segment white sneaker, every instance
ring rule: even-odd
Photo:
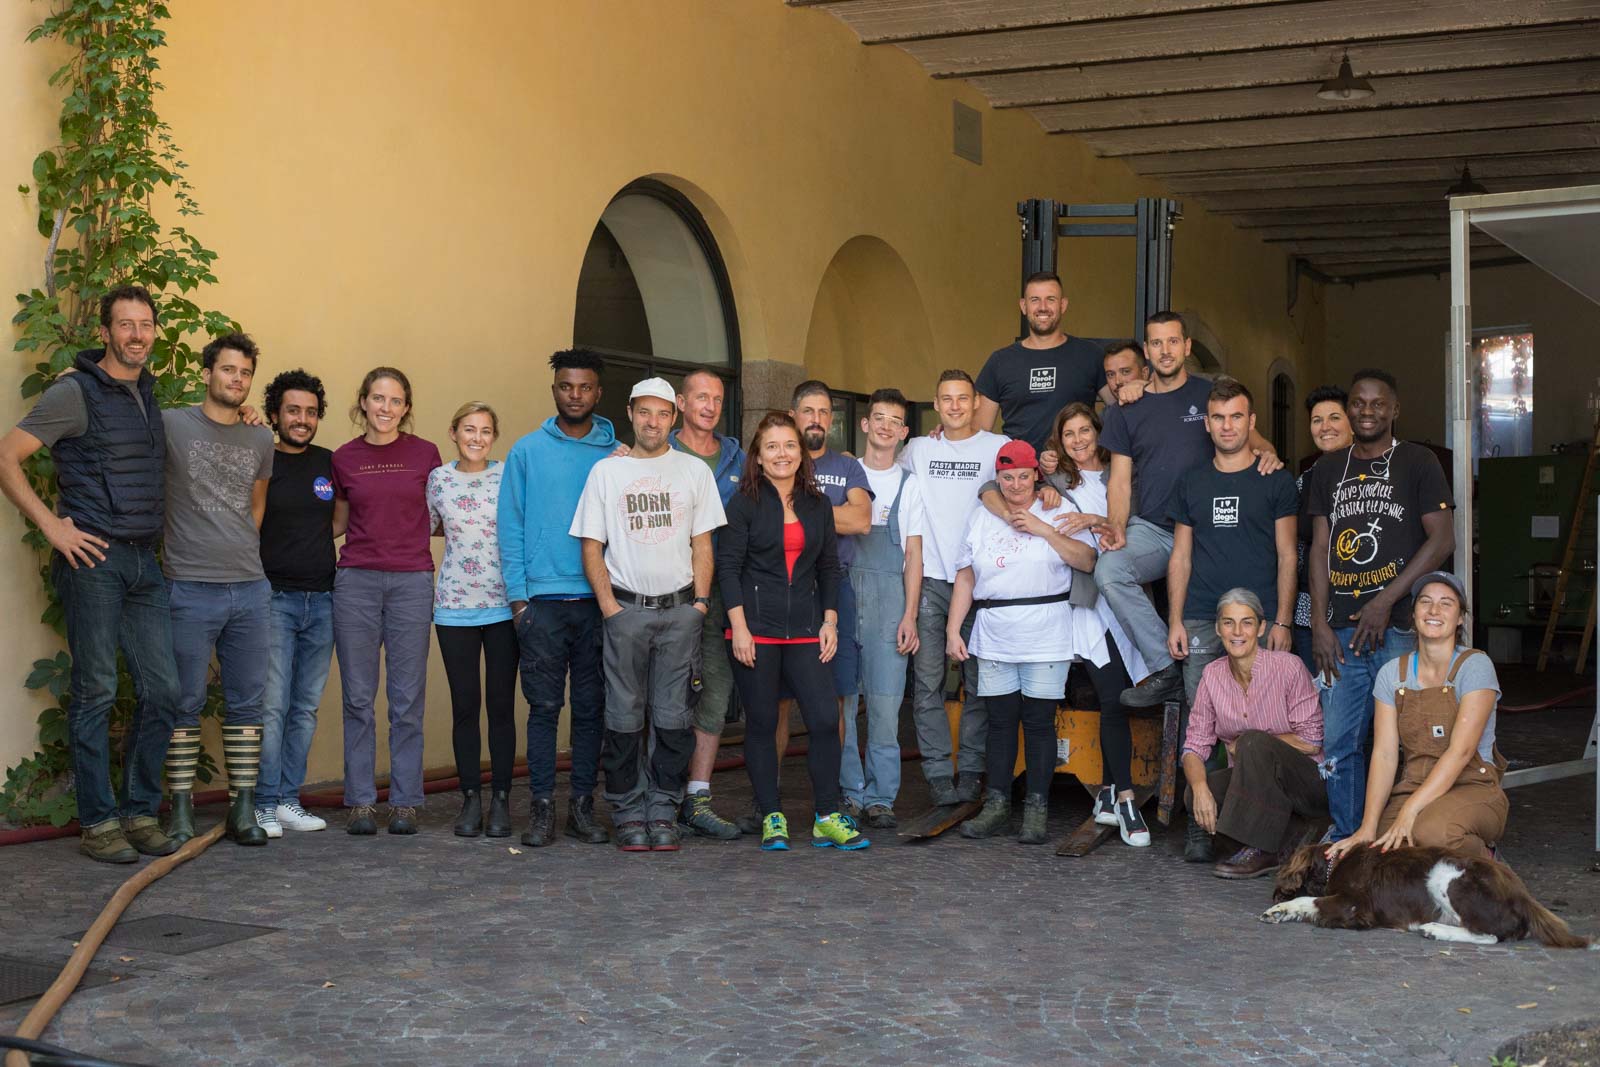
[[[283,830],[275,814],[274,810],[257,808],[254,812],[255,819],[258,825],[265,830],[269,839],[282,838]]]
[[[324,819],[311,814],[298,804],[279,804],[275,810],[275,822],[292,830],[303,832],[324,830],[327,824]]]
[[[1130,846],[1140,848],[1149,846],[1151,842],[1150,832],[1133,800],[1119,800],[1116,804],[1116,811],[1121,839]]]
[[[1093,817],[1095,824],[1115,827],[1120,825],[1116,810],[1116,792],[1113,785],[1104,785],[1098,794],[1095,803]]]

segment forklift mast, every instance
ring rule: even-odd
[[[1136,242],[1133,327],[1129,336],[1142,340],[1146,318],[1156,312],[1170,310],[1171,288],[1172,241],[1175,224],[1182,216],[1180,202],[1163,198],[1141,198],[1129,204],[1069,204],[1047,199],[1030,199],[1019,203],[1016,210],[1021,220],[1022,255],[1021,279],[1042,271],[1058,272],[1057,238],[1132,237]],[[1024,321],[1022,335],[1027,335]]]

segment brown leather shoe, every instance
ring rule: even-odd
[[[1278,854],[1251,847],[1244,847],[1226,860],[1215,865],[1213,872],[1217,877],[1227,879],[1248,879],[1262,876],[1275,872],[1279,865]]]

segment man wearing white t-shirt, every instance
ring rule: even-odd
[[[675,390],[662,378],[649,378],[633,386],[628,409],[636,440],[630,455],[605,458],[590,470],[569,533],[582,539],[583,568],[604,619],[605,727],[602,761],[618,846],[622,851],[675,851],[680,847],[674,819],[684,794],[689,759],[694,747],[689,691],[713,574],[711,532],[726,521],[708,465],[670,447],[668,436],[676,417]],[[647,707],[654,736],[652,745],[645,738]]]
[[[868,416],[860,421],[867,440],[861,463],[873,495],[869,530],[856,538],[855,557],[849,575],[857,606],[861,688],[867,703],[867,744],[864,765],[857,747],[855,713],[847,708],[840,780],[846,798],[862,808],[868,827],[890,829],[898,825],[893,810],[900,782],[899,713],[904,694],[907,657],[918,648],[918,604],[923,580],[920,491],[916,476],[896,463],[896,449],[908,434],[909,403],[897,389],[877,389],[868,399]]]
[[[978,691],[975,660],[963,665],[964,702],[959,726],[959,791],[956,786],[948,721],[944,707],[945,633],[960,547],[981,486],[995,478],[995,456],[1008,438],[975,427],[976,389],[967,372],[955,368],[941,373],[934,403],[941,422],[942,435],[913,438],[903,450],[900,463],[915,474],[922,497],[921,543],[924,575],[918,612],[918,647],[914,655],[914,719],[932,803],[939,806],[979,800],[985,764],[987,717]],[[971,612],[960,628],[964,640],[971,630]]]

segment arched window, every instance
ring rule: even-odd
[[[709,369],[723,379],[726,393],[720,432],[739,427],[739,350],[737,322],[725,269],[707,225],[688,199],[664,183],[641,179],[624,188],[607,206],[595,228],[584,257],[577,290],[573,334],[575,344],[601,352],[607,361],[598,413],[611,419],[623,441],[633,441],[625,409],[631,386],[642,378],[658,375],[680,388],[685,374],[697,369]]]
[[[1293,452],[1296,439],[1294,432],[1294,384],[1289,374],[1279,372],[1271,378],[1271,441],[1280,459],[1293,470],[1294,456]]]

